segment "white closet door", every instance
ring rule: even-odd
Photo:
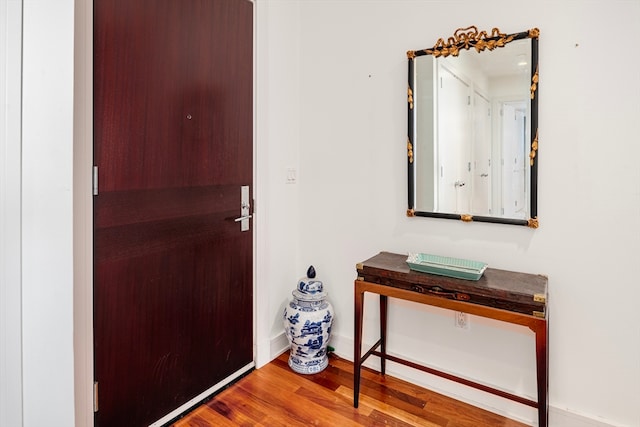
[[[469,189],[471,185],[470,162],[470,143],[471,139],[469,86],[442,65],[439,70],[440,86],[438,93],[438,136],[439,184],[438,211],[443,212],[469,213],[470,209]]]
[[[524,218],[526,211],[526,203],[525,196],[526,192],[525,185],[526,181],[525,176],[526,171],[525,140],[526,133],[525,126],[525,116],[523,111],[517,109],[513,106],[505,103],[503,106],[502,134],[503,148],[503,183],[510,183],[502,187],[504,216],[511,218]]]
[[[478,93],[474,93],[474,139],[473,152],[472,175],[472,213],[476,215],[491,215],[491,152],[492,148],[491,143],[491,109],[490,102]]]

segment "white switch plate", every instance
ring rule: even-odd
[[[290,167],[286,169],[286,183],[289,184],[293,184],[297,183],[297,169],[295,168]]]

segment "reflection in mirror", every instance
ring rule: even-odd
[[[441,38],[432,49],[409,52],[409,139],[408,143],[409,185],[409,215],[516,224],[537,227],[537,71],[537,30],[507,35],[494,28],[490,36],[471,27],[457,30],[447,44]]]

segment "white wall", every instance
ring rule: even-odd
[[[297,202],[299,185],[285,184],[287,167],[297,168],[301,113],[297,100],[299,95],[300,69],[299,53],[300,39],[299,4],[288,0],[273,1],[256,1],[256,113],[257,149],[255,222],[257,241],[256,271],[257,331],[258,350],[256,364],[260,366],[268,362],[281,349],[271,349],[271,339],[281,331],[283,326],[281,317],[285,302],[297,280],[299,215]]]
[[[72,250],[73,200],[72,184],[73,170],[73,52],[74,0],[24,0],[22,164],[22,269],[23,383],[24,427],[38,426],[67,427],[74,425],[73,283],[73,254]]]
[[[635,266],[640,252],[640,147],[637,140],[640,86],[639,62],[630,43],[640,20],[639,1],[455,1],[307,1],[259,1],[286,22],[277,30],[275,21],[267,20],[272,38],[267,42],[270,78],[262,73],[263,84],[267,79],[268,101],[259,102],[258,119],[267,120],[270,132],[258,132],[258,143],[279,150],[258,158],[258,167],[269,168],[267,220],[258,260],[275,262],[257,284],[268,289],[273,320],[272,339],[280,338],[280,301],[286,300],[297,278],[313,263],[328,289],[336,311],[333,343],[339,355],[352,359],[353,317],[352,283],[356,276],[355,264],[383,250],[399,252],[420,251],[487,261],[491,267],[548,275],[550,290],[550,397],[552,426],[583,425],[568,421],[576,413],[617,426],[640,426],[640,310],[636,309],[640,293]],[[512,32],[540,27],[540,72],[539,229],[501,225],[406,217],[406,50],[423,48],[467,25]],[[396,302],[391,306],[390,347],[396,352],[512,391],[535,397],[533,338],[532,332],[473,317],[470,331],[455,330],[451,312]],[[529,422],[535,418],[534,410],[417,373],[395,367],[396,374]],[[299,181],[294,195],[284,182],[282,169],[291,153],[298,153]],[[377,319],[367,305],[369,325]],[[291,214],[292,199],[296,202],[296,216]],[[291,247],[290,235],[297,235],[297,243]],[[372,340],[372,327],[364,335]]]

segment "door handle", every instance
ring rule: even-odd
[[[249,186],[241,186],[241,208],[240,217],[234,219],[235,222],[240,222],[241,226],[241,231],[249,231],[249,219],[253,217],[250,213],[249,192]]]
[[[232,220],[235,222],[240,222],[244,220],[247,220],[252,218],[252,215],[250,214],[246,214]],[[244,202],[242,206],[241,205],[241,209],[243,212],[248,212],[250,208],[250,205],[246,204],[245,206]],[[229,220],[231,220],[231,218],[226,218]]]
[[[252,218],[252,215],[250,214],[248,215],[242,216],[234,219],[235,222],[239,222],[243,220]]]
[[[252,217],[252,215],[248,214],[246,213],[248,213],[250,209],[250,205],[248,202],[242,201],[241,206],[241,217],[234,219],[235,222],[238,222],[244,219],[248,219]]]

